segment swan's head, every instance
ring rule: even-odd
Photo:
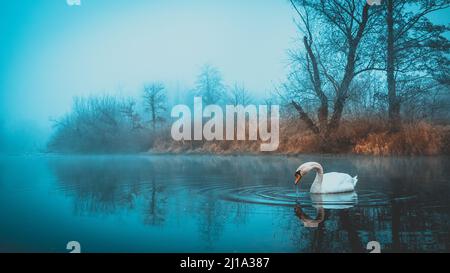
[[[323,173],[323,171],[322,167],[319,163],[315,162],[306,162],[298,167],[295,173],[295,184],[298,184],[303,176],[304,176],[309,172],[314,169],[316,169],[319,173]]]
[[[313,219],[303,211],[301,206],[297,205],[296,205],[295,209],[295,213],[298,218],[302,221],[305,227],[310,228],[317,228],[321,222],[322,224],[323,220],[324,222],[325,212],[323,208],[317,208],[317,215],[315,219]]]

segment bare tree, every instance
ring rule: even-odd
[[[144,92],[143,97],[145,110],[151,115],[151,121],[152,129],[155,130],[157,122],[165,120],[164,119],[161,114],[166,110],[166,105],[167,99],[165,91],[165,86],[160,83],[152,83],[144,87]]]
[[[56,151],[73,152],[109,152],[129,150],[137,149],[138,141],[127,141],[139,134],[130,132],[129,123],[123,109],[124,102],[114,97],[105,95],[85,98],[75,98],[73,103],[72,110],[59,120],[54,123],[54,132],[49,143],[49,148]],[[124,145],[124,143],[132,143],[132,145]]]
[[[197,96],[202,96],[203,100],[206,104],[215,104],[219,102],[223,98],[225,94],[225,86],[223,83],[222,77],[220,73],[216,68],[209,65],[205,65],[202,69],[200,74],[197,79],[195,91]]]
[[[304,36],[302,40],[305,51],[291,55],[294,62],[300,62],[307,75],[306,84],[304,78],[299,78],[299,73],[294,73],[292,78],[296,81],[293,92],[298,94],[291,100],[292,104],[299,113],[301,118],[314,133],[328,133],[338,128],[352,82],[356,76],[363,72],[368,71],[368,67],[372,66],[371,61],[375,52],[361,52],[365,37],[370,34],[375,25],[379,12],[368,5],[365,1],[343,0],[322,0],[318,1],[300,0],[290,0],[293,7],[301,19],[298,25]],[[317,113],[318,127],[302,104],[295,100],[299,93],[307,93],[310,91],[319,102]],[[329,117],[329,97],[333,97],[333,112]],[[287,88],[292,88],[292,84],[288,84]]]
[[[141,124],[141,118],[140,116],[135,109],[136,103],[133,99],[129,99],[123,103],[121,108],[121,112],[129,121],[131,125],[132,130],[142,129],[143,128]]]
[[[232,88],[231,88],[229,97],[229,101],[234,105],[247,105],[251,103],[252,102],[252,98],[248,91],[244,86],[245,85],[238,85],[236,82]]]
[[[448,27],[435,25],[426,17],[433,12],[450,7],[450,0],[437,0],[433,1],[425,0],[386,0],[386,30],[387,34],[386,43],[386,70],[388,91],[389,115],[390,127],[392,131],[397,131],[401,125],[400,107],[402,99],[397,89],[403,88],[400,93],[404,93],[409,96],[428,88],[437,81],[445,84],[448,79],[449,64],[448,55],[450,47],[449,41],[443,36],[444,32],[449,31]]]

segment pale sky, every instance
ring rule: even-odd
[[[81,6],[68,6],[65,0],[16,0],[2,2],[0,12],[0,122],[6,127],[24,122],[50,129],[49,118],[58,118],[69,110],[74,96],[110,93],[122,95],[138,96],[147,81],[164,81],[173,93],[177,85],[181,92],[192,87],[201,67],[207,63],[217,67],[222,74],[226,84],[243,83],[253,94],[264,96],[285,78],[288,63],[287,50],[295,47],[298,34],[292,19],[296,16],[288,0],[142,0],[81,0]],[[433,14],[433,20],[439,23],[449,23],[448,10]]]
[[[70,109],[73,96],[106,93],[138,96],[143,84],[150,81],[163,81],[173,89],[178,85],[181,89],[192,88],[201,67],[207,63],[216,66],[221,72],[226,84],[242,83],[255,94],[264,95],[285,77],[287,61],[286,49],[292,48],[297,34],[293,20],[294,14],[287,0],[178,1],[172,0],[81,0],[81,6],[68,6],[65,0],[34,1],[30,0],[16,0],[3,3],[0,12],[0,59],[0,87],[2,114],[4,120],[25,120],[47,126],[49,118],[59,117]]]

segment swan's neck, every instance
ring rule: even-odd
[[[316,175],[315,182],[319,184],[322,184],[323,178],[323,170],[321,169],[316,169]]]
[[[316,164],[311,168],[316,171],[316,177],[313,184],[315,184],[314,187],[320,187],[322,183],[323,179],[323,169],[321,165],[320,164]]]

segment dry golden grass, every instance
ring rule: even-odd
[[[327,153],[346,153],[384,156],[389,155],[427,155],[450,154],[450,127],[435,126],[423,121],[410,124],[404,124],[401,131],[394,133],[390,133],[386,122],[370,118],[342,122],[339,130],[329,136],[319,136],[306,129],[301,121],[283,121],[280,125],[280,142],[278,150],[270,153],[276,154]],[[168,130],[156,137],[153,144],[152,152],[185,153],[237,154],[260,154],[260,141],[173,141]]]
[[[365,138],[359,141],[352,151],[359,154],[384,155],[437,155],[445,152],[445,143],[446,133],[444,128],[440,127],[436,127],[424,122],[420,122],[416,124],[410,124],[404,125],[401,131],[394,133],[390,133],[386,131],[377,133],[371,133]]]

